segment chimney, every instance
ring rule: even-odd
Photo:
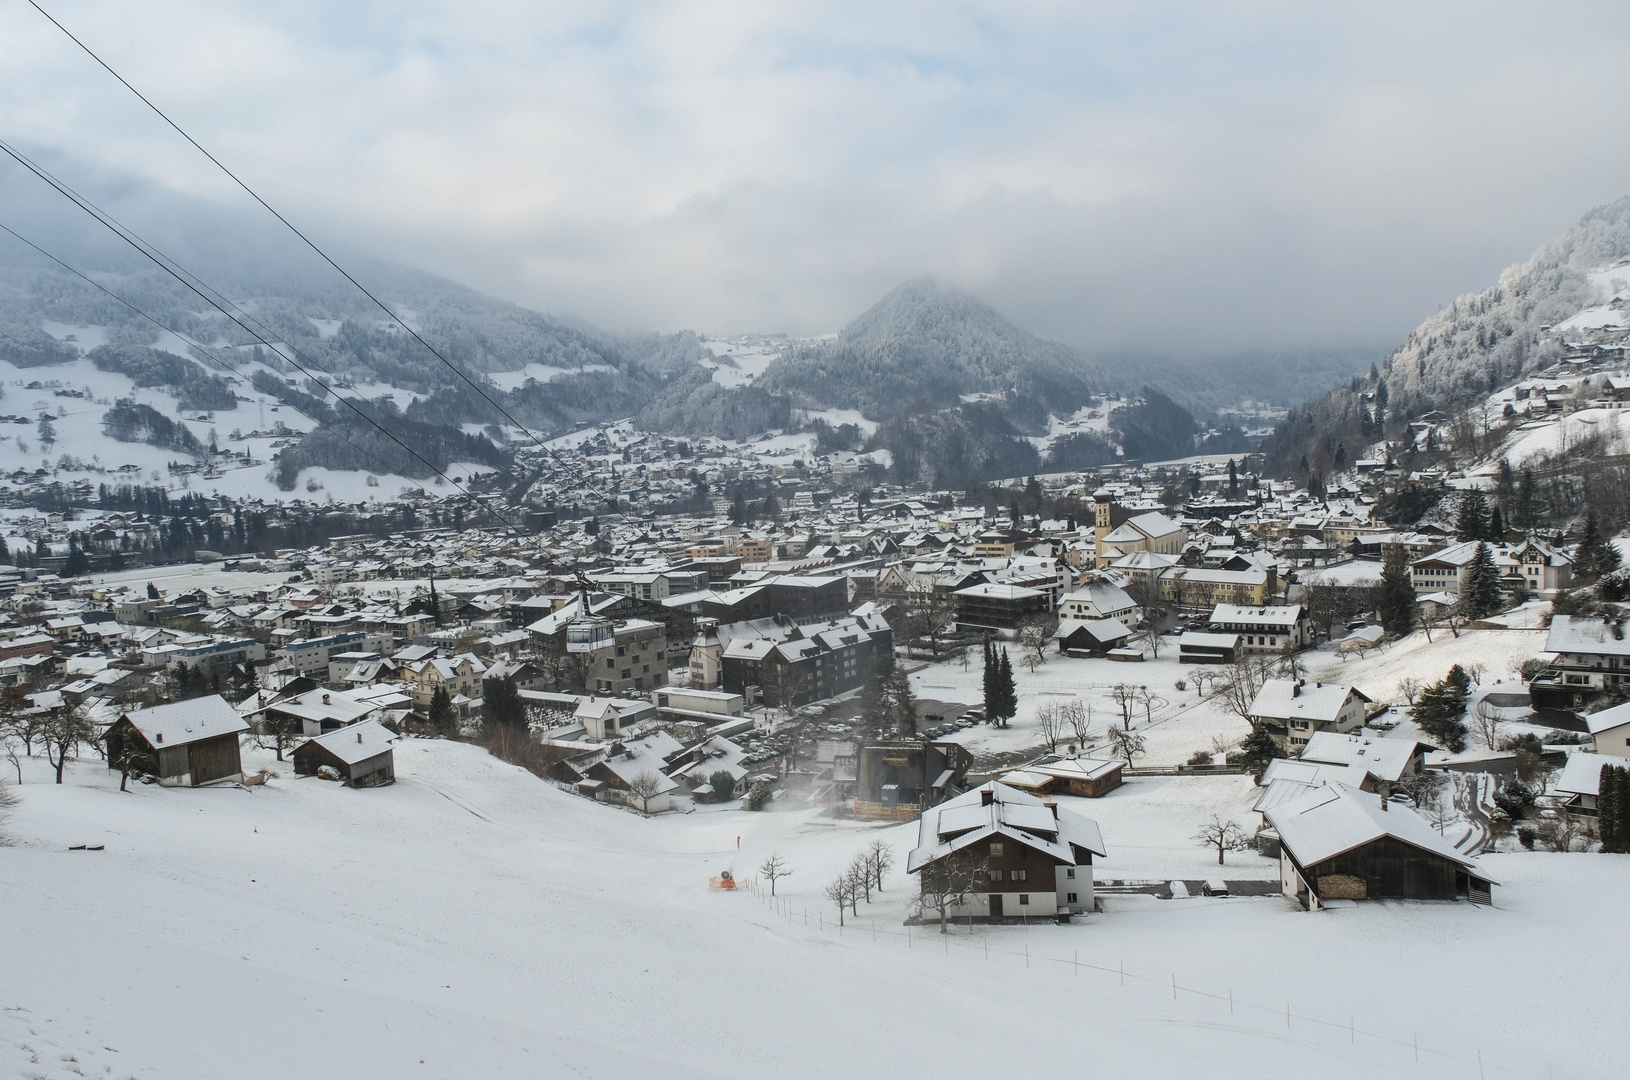
[[[360,745],[363,741],[363,736],[362,732],[358,731],[357,734],[357,741]]]
[[[156,734],[155,738],[157,743],[163,743],[163,736],[162,732]]]
[[[322,702],[325,706],[330,704],[330,695],[326,693],[322,695]]]
[[[994,792],[991,788],[987,787],[981,791],[981,806],[987,806],[992,805],[994,801]]]
[[[1292,694],[1293,698],[1298,697],[1302,684],[1300,680],[1295,680],[1292,685]]]

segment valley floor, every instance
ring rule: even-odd
[[[910,881],[897,865],[882,893],[839,933],[821,887],[871,839],[885,838],[903,864],[917,827],[870,828],[798,812],[745,813],[730,807],[648,819],[571,796],[468,745],[411,740],[398,745],[396,786],[361,792],[306,778],[251,748],[246,765],[283,773],[262,787],[183,790],[138,785],[125,794],[97,760],[72,763],[58,788],[41,760],[26,761],[12,847],[0,848],[0,906],[8,926],[0,969],[0,1077],[690,1077],[759,1074],[794,1077],[973,1075],[1027,1069],[1221,1077],[1479,1077],[1518,1076],[1617,1076],[1630,1046],[1619,1012],[1630,983],[1630,947],[1621,931],[1630,857],[1518,853],[1485,856],[1498,905],[1377,903],[1308,915],[1278,897],[1174,900],[1115,895],[1080,924],[905,930]],[[1098,878],[1216,876],[1219,868],[1186,839],[1207,806],[1247,799],[1248,779],[1141,779],[1080,809],[1101,821],[1109,852]],[[776,902],[708,890],[708,877],[728,868],[744,881],[772,850],[794,866]],[[1242,854],[1224,877],[1271,877],[1269,861]]]

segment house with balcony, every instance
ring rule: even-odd
[[[1604,691],[1623,687],[1630,679],[1630,639],[1624,618],[1598,615],[1582,616],[1557,615],[1553,618],[1547,634],[1546,650],[1552,654],[1549,666],[1529,682],[1530,699],[1535,708],[1577,708]]]

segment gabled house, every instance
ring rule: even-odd
[[[1630,639],[1623,617],[1558,615],[1553,617],[1546,640],[1546,650],[1553,654],[1549,667],[1529,682],[1531,700],[1535,708],[1576,708],[1603,691],[1630,685]]]
[[[1355,688],[1338,684],[1317,683],[1309,689],[1305,680],[1274,679],[1266,681],[1249,708],[1249,718],[1252,723],[1266,730],[1280,747],[1290,753],[1300,753],[1316,733],[1327,731],[1345,734],[1361,727],[1364,719],[1364,706],[1372,700]]]
[[[1470,899],[1473,903],[1490,903],[1494,882],[1480,871],[1475,861],[1460,854],[1448,841],[1409,808],[1339,782],[1310,789],[1293,799],[1266,812],[1267,821],[1279,836],[1282,894],[1313,910],[1332,900],[1397,899],[1434,900]]]
[[[917,846],[909,853],[906,870],[913,874],[940,872],[965,877],[977,874],[980,883],[947,912],[951,918],[994,922],[1010,918],[1058,918],[1093,910],[1093,858],[1106,855],[1099,827],[1094,820],[993,780],[982,786],[925,811],[920,820]]]
[[[1630,763],[1622,757],[1583,752],[1576,752],[1569,755],[1560,776],[1552,785],[1554,792],[1567,797],[1562,807],[1568,812],[1590,817],[1597,816],[1602,769],[1609,766],[1623,768],[1630,767]]]
[[[1630,758],[1630,703],[1625,703],[1599,712],[1587,715],[1585,721],[1593,740],[1596,754],[1621,758]]]

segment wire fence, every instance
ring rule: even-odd
[[[990,935],[962,936],[940,933],[937,921],[915,928],[909,923],[896,930],[850,917],[840,923],[831,910],[810,908],[786,897],[773,897],[756,877],[743,882],[742,891],[754,897],[788,924],[806,927],[857,944],[891,942],[911,949],[937,951],[949,956],[955,950],[978,955],[984,961],[1022,962],[1027,969],[1069,970],[1073,977],[1091,976],[1126,991],[1153,988],[1177,1003],[1205,1004],[1234,1018],[1264,1018],[1275,1023],[1282,1018],[1285,1031],[1315,1031],[1338,1038],[1347,1033],[1349,1044],[1357,1047],[1359,1038],[1396,1051],[1403,1060],[1430,1067],[1438,1063],[1454,1063],[1465,1067],[1458,1075],[1486,1080],[1495,1076],[1561,1080],[1548,1062],[1544,1072],[1487,1061],[1481,1050],[1455,1051],[1421,1042],[1419,1031],[1404,1037],[1359,1026],[1354,1015],[1340,1021],[1296,1011],[1291,1002],[1268,1005],[1238,997],[1231,988],[1221,992],[1181,984],[1176,973],[1154,976],[1126,969],[1124,962],[1111,966],[1080,958],[1078,949],[1065,958],[1031,949],[1027,941],[1017,951],[991,942]],[[956,926],[972,928],[966,922]]]

